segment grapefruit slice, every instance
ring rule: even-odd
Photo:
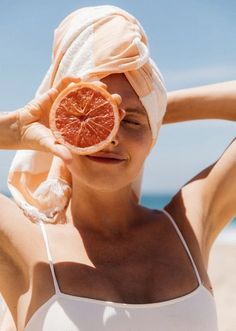
[[[117,133],[120,122],[118,105],[109,92],[108,92],[103,88],[93,83],[79,82],[69,86],[60,93],[54,102],[50,111],[49,118],[49,126],[57,141],[67,147],[75,153],[83,155],[87,154],[91,154],[103,149],[114,137]]]

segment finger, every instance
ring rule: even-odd
[[[76,83],[72,82],[73,83],[69,83],[67,86],[67,87],[71,87],[76,85]]]
[[[52,152],[54,151],[54,154],[62,159],[66,164],[70,164],[72,161],[72,155],[70,151],[64,146],[60,144],[56,144],[58,143],[54,144]]]
[[[59,93],[63,90],[68,86],[73,83],[74,84],[81,82],[81,79],[78,77],[65,77],[54,87]]]
[[[122,120],[125,116],[126,115],[126,111],[124,109],[120,108],[119,109],[120,121],[122,121]]]
[[[112,98],[115,100],[118,105],[120,105],[122,103],[122,99],[120,95],[118,94],[112,94]]]
[[[48,137],[45,137],[40,139],[40,146],[41,146],[43,150],[47,151],[61,158],[64,162],[68,164],[71,163],[72,159],[72,155],[68,148],[58,143],[52,138]]]
[[[104,83],[98,80],[94,80],[93,82],[92,80],[92,83],[107,90],[107,85]]]
[[[57,97],[59,93],[65,89],[65,88],[71,84],[75,84],[81,81],[81,79],[76,77],[65,77],[54,87],[53,87],[50,89],[45,93],[32,100],[32,102],[36,104],[38,108],[50,110],[51,106]]]

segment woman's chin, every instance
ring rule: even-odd
[[[102,159],[101,162],[95,160],[84,161],[83,157],[79,156],[74,159],[72,163],[69,167],[72,175],[73,181],[73,188],[78,182],[78,187],[82,187],[82,186],[91,188],[93,190],[105,192],[112,192],[124,189],[126,187],[130,186],[137,176],[140,170],[138,166],[132,168],[130,163],[126,162],[114,164],[113,163],[109,164],[103,164]]]
[[[76,180],[77,178],[78,184],[79,186],[84,185],[89,188],[96,191],[107,192],[112,192],[117,191],[122,189],[130,184],[129,182],[124,182],[124,180],[121,180],[120,175],[117,179],[111,176],[104,176],[104,173],[103,176],[95,177],[97,178],[92,177],[86,178],[84,176],[83,180],[82,178],[75,177]]]

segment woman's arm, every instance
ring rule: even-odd
[[[235,137],[219,158],[219,159],[185,184],[175,196],[176,201],[183,201],[187,214],[196,213],[196,208],[200,216],[195,219],[192,225],[195,229],[195,233],[198,234],[207,257],[214,241],[219,234],[236,214],[236,139]],[[168,112],[164,119],[164,124],[200,119],[220,119],[236,121],[236,81],[227,82],[172,92],[169,95]]]
[[[209,119],[218,119],[236,121],[236,81],[225,82],[198,87],[179,90],[168,93],[168,104],[166,113],[163,120],[163,124],[167,124],[192,120]]]
[[[0,112],[0,150],[3,149],[17,149],[17,146],[19,141],[18,122],[17,111],[12,111],[14,112]]]

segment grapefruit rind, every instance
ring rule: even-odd
[[[67,147],[73,152],[78,154],[83,155],[91,154],[103,149],[104,147],[112,141],[117,132],[119,128],[120,120],[119,116],[119,112],[117,104],[112,97],[111,94],[101,87],[92,83],[79,82],[69,86],[62,91],[58,96],[54,102],[50,111],[49,118],[49,125],[52,132],[57,142],[61,143]],[[56,122],[56,114],[60,106],[63,99],[70,94],[84,88],[91,89],[101,94],[111,106],[113,111],[114,119],[113,123],[113,127],[107,137],[99,142],[90,146],[82,147],[77,146],[67,142],[60,131],[58,129]]]

